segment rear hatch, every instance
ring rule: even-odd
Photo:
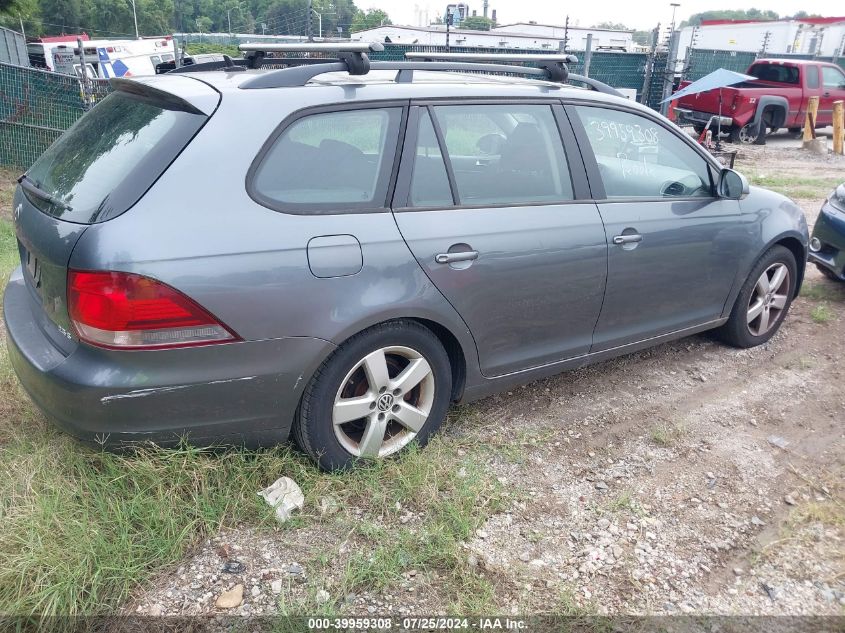
[[[83,117],[51,146],[19,180],[13,203],[17,239],[24,278],[31,298],[34,320],[59,349],[68,355],[76,345],[76,337],[69,320],[66,299],[68,265],[74,246],[90,224],[107,221],[129,210],[156,181],[209,118],[219,102],[219,95],[204,83],[182,76],[151,78],[143,83],[124,80],[112,82],[116,90]]]

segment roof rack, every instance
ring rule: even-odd
[[[623,96],[610,86],[590,78],[568,72],[567,63],[577,63],[577,57],[570,54],[525,54],[408,52],[404,55],[410,61],[370,61],[366,53],[384,51],[384,46],[377,42],[308,42],[275,44],[245,43],[239,46],[245,58],[233,60],[226,55],[222,61],[209,62],[180,67],[168,72],[187,73],[222,69],[228,72],[259,68],[266,62],[287,67],[251,77],[239,86],[244,89],[258,89],[303,86],[318,75],[334,72],[347,72],[351,75],[365,75],[371,70],[396,70],[396,83],[412,83],[414,71],[446,71],[513,74],[535,77],[558,83],[573,82],[582,83],[596,91],[617,96]],[[300,57],[268,57],[268,53],[305,53]],[[335,53],[335,57],[310,57],[310,53]],[[527,62],[534,66],[515,65]]]
[[[405,58],[411,60],[443,61],[458,62],[506,63],[521,62],[530,62],[534,63],[547,74],[547,80],[558,82],[565,82],[569,74],[567,63],[577,63],[578,59],[575,55],[567,54],[509,54],[487,53],[457,53],[405,52]]]

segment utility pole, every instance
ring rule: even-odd
[[[312,14],[314,10],[313,7],[313,0],[308,0],[307,31],[307,37],[308,41],[313,41],[312,24]]]
[[[671,25],[670,29],[673,33],[675,29],[675,19],[676,9],[681,6],[679,3],[673,3],[675,2],[669,4],[672,8],[672,14]]]
[[[450,48],[450,31],[453,15],[451,5],[447,6],[446,19],[446,52],[449,52]]]
[[[589,77],[590,66],[591,64],[592,53],[593,33],[588,33],[587,36],[585,52],[584,53],[583,74],[585,77]]]
[[[567,14],[565,22],[565,27],[563,43],[563,51],[564,53],[568,52],[568,47],[569,39],[568,35],[569,23],[569,15]]]
[[[19,14],[21,32],[22,35],[25,43],[26,40],[26,36],[24,28],[24,25],[21,14]]]
[[[660,24],[658,23],[657,27],[653,30],[650,49],[646,62],[643,85],[640,103],[648,106],[649,93],[656,50],[660,34]]]
[[[132,0],[133,16],[134,21],[135,35],[136,39],[140,39],[139,34],[137,17],[136,4],[136,0]]]
[[[765,57],[766,55],[769,42],[771,35],[771,31],[767,30],[764,35],[763,40],[762,47],[760,53],[760,57]]]

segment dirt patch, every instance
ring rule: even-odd
[[[703,334],[535,383],[457,410],[444,438],[464,459],[479,462],[508,494],[505,509],[492,515],[462,546],[468,573],[484,578],[493,590],[480,604],[501,613],[762,614],[841,614],[845,600],[843,548],[845,533],[845,448],[842,358],[845,354],[845,321],[840,290],[811,267],[807,274],[808,297],[798,297],[781,332],[766,345],[750,350],[731,349]],[[370,521],[398,533],[405,525],[397,517],[373,516],[348,506],[332,518],[270,535],[250,529],[232,531],[206,543],[177,569],[168,571],[127,609],[144,613],[213,613],[213,598],[236,580],[223,575],[217,550],[223,542],[233,545],[249,563],[243,613],[293,612],[304,609],[365,615],[442,612],[455,602],[454,585],[442,582],[443,570],[405,568],[391,583],[347,590],[339,580],[355,562],[349,552],[379,553],[379,543],[348,533],[349,525]],[[843,158],[812,156],[798,150],[743,147],[736,166],[762,177],[792,179],[780,188],[794,187],[807,197],[798,199],[812,226],[830,182],[842,178]],[[819,302],[830,307],[832,318],[819,324],[810,315]],[[305,567],[304,577],[291,580],[291,564]]]

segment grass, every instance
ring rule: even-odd
[[[824,198],[841,182],[833,178],[818,178],[780,174],[763,174],[752,172],[748,176],[752,184],[772,189],[793,198],[811,199]]]
[[[7,219],[11,219],[11,208],[14,190],[14,185],[15,181],[20,174],[19,170],[15,170],[4,167],[0,167],[0,217]]]
[[[657,445],[663,447],[670,447],[676,444],[686,433],[686,429],[681,425],[674,423],[662,422],[652,428],[650,432],[650,439]]]
[[[823,281],[825,282],[807,283],[803,284],[800,293],[801,297],[817,301],[826,301],[845,302],[845,284],[831,281]]]
[[[810,314],[811,317],[814,322],[820,324],[825,324],[832,320],[836,314],[829,308],[827,304],[822,303],[813,307]]]
[[[305,512],[281,527],[284,531],[316,526],[318,499],[332,495],[342,507],[362,507],[363,515],[345,519],[343,511],[331,520],[347,521],[361,545],[346,563],[339,580],[329,587],[333,600],[317,607],[314,587],[304,602],[287,602],[284,593],[278,605],[283,613],[330,613],[339,609],[337,600],[350,591],[375,590],[393,585],[409,569],[438,574],[457,612],[491,611],[495,593],[487,580],[468,566],[463,544],[503,500],[496,481],[482,466],[482,449],[457,452],[457,443],[436,438],[424,451],[413,448],[399,459],[385,460],[342,475],[323,474],[294,449],[208,451],[189,447],[167,450],[148,447],[131,454],[113,454],[86,448],[47,425],[18,385],[4,346],[0,341],[0,561],[0,614],[41,616],[115,613],[127,599],[167,567],[179,563],[190,548],[223,528],[246,526],[261,529],[279,529],[272,512],[255,493],[283,474],[295,479],[306,495]],[[13,175],[5,170],[0,171],[0,276],[4,281],[17,262],[16,242],[9,216]],[[401,526],[396,504],[415,513],[414,525]],[[313,565],[329,565],[332,559],[323,551]]]
[[[407,572],[414,569],[421,578],[436,572],[454,600],[449,610],[456,613],[481,613],[493,609],[493,589],[487,580],[468,566],[464,544],[493,512],[501,509],[504,497],[498,484],[472,459],[458,457],[454,446],[436,437],[424,450],[413,447],[399,460],[385,460],[341,476],[324,479],[320,486],[323,494],[330,494],[341,500],[341,504],[366,508],[366,517],[350,522],[353,541],[370,545],[353,547],[338,579],[329,581],[327,588],[335,600],[355,592],[396,588]],[[287,604],[291,612],[333,612],[335,604],[321,606],[306,602]],[[320,553],[313,561],[325,568],[331,565],[331,558]],[[411,511],[416,518],[406,525],[398,521],[400,514]]]

